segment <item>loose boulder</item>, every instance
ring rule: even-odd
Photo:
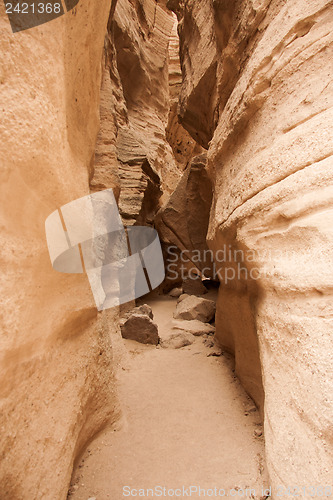
[[[177,304],[177,307],[174,316],[175,319],[192,320],[197,320],[206,323],[210,322],[214,317],[216,309],[216,305],[214,301],[213,301],[192,295],[192,296],[187,297]]]
[[[189,295],[185,293],[183,293],[179,298],[177,302],[177,304],[184,300],[186,298],[190,296],[191,295]]]
[[[154,318],[152,309],[149,305],[145,304],[141,305],[131,309],[122,315],[122,319],[121,317],[120,322],[121,325],[125,323],[127,319],[131,317],[134,314],[146,316],[153,320]]]
[[[142,314],[137,312],[133,312],[125,321],[121,326],[121,333],[123,338],[127,339],[134,340],[143,344],[147,344],[158,345],[159,342],[158,327],[148,315]]]
[[[132,313],[144,315],[148,316],[152,319],[154,318],[152,309],[148,304],[144,304],[137,307],[132,310]]]
[[[195,336],[211,335],[215,333],[215,327],[207,323],[203,323],[202,321],[194,320],[189,321],[185,320],[173,320],[173,330],[186,332],[190,333]]]
[[[183,293],[183,289],[181,288],[174,288],[174,290],[173,288],[169,294],[170,297],[175,298],[179,298]]]

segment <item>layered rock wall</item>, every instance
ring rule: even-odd
[[[96,148],[94,171],[91,182],[92,188],[106,185],[113,187],[119,199],[119,206],[122,217],[127,225],[140,224],[152,224],[154,215],[160,205],[166,200],[181,177],[183,163],[178,164],[171,146],[166,136],[171,127],[168,125],[171,106],[169,92],[172,87],[172,75],[177,72],[177,59],[169,71],[169,47],[171,34],[176,26],[175,16],[162,4],[152,0],[141,1],[118,0],[114,15],[110,19],[105,44],[105,67],[101,93],[101,117],[102,125]],[[180,131],[174,123],[176,130],[172,133],[175,142],[179,142]],[[183,129],[182,133],[195,148],[195,143]],[[178,73],[180,69],[178,57]]]
[[[179,122],[177,111],[178,105],[178,95],[182,81],[179,54],[179,41],[177,33],[177,17],[165,7],[166,2],[118,0],[114,15],[110,16],[107,35],[105,39],[100,113],[101,125],[96,147],[96,151],[90,183],[93,190],[109,187],[113,188],[118,199],[120,211],[126,225],[141,224],[152,225],[156,211],[166,203],[180,180],[187,165],[194,156],[201,153],[202,149]]]
[[[214,196],[207,242],[214,251],[231,250],[219,260],[221,285],[217,314],[217,337],[222,345],[235,353],[237,372],[244,386],[264,411],[267,459],[272,485],[325,485],[329,483],[333,463],[330,424],[333,416],[331,403],[332,383],[332,198],[333,194],[332,161],[332,1],[316,0],[312,2],[253,0],[230,2],[223,0],[186,2],[170,0],[168,4],[178,14],[183,78],[179,112],[182,124],[201,145],[208,149],[208,166],[213,183]]]

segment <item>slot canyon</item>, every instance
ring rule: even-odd
[[[13,33],[5,2],[0,3],[1,193],[1,223],[0,500],[120,500],[126,497],[189,497],[211,497],[307,499],[333,497],[333,162],[333,0],[79,0],[71,10],[48,22]],[[68,203],[112,189],[123,226],[152,228],[158,233],[166,276],[157,288],[134,300],[98,311],[86,273],[61,273],[52,268],[45,231],[47,217]],[[167,488],[160,495],[156,486]]]

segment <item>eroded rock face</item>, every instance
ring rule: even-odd
[[[215,112],[215,108],[217,101],[217,82],[216,78],[217,64],[217,43],[215,31],[215,19],[210,0],[194,1],[187,2],[179,1],[170,0],[167,5],[175,10],[179,19],[178,31],[180,40],[180,59],[182,68],[183,82],[180,95],[179,106],[179,119],[182,124],[199,144],[206,149],[213,135],[218,116]],[[193,69],[192,62],[196,62]],[[201,15],[205,11],[205,16]]]
[[[176,162],[183,171],[191,159],[199,154],[203,153],[203,149],[191,136],[188,131],[184,129],[179,120],[178,113],[178,106],[179,96],[182,86],[182,75],[180,63],[179,46],[179,37],[177,31],[178,22],[175,15],[175,21],[169,39],[169,100],[170,110],[166,134],[166,138],[172,149]]]
[[[128,0],[118,0],[114,14],[111,12],[104,48],[103,70],[100,113],[101,125],[97,141],[90,182],[92,190],[112,187],[119,202],[120,213],[126,225],[152,225],[156,213],[160,207],[167,202],[190,160],[195,156],[202,153],[202,149],[179,122],[177,114],[178,94],[182,80],[179,56],[179,40],[177,34],[177,20],[175,15],[167,9],[164,2],[136,0],[132,2]]]
[[[208,150],[208,166],[213,182],[214,197],[208,234],[209,246],[216,252],[226,247],[234,252],[227,262],[219,262],[221,285],[216,318],[217,338],[222,345],[235,353],[237,372],[245,387],[259,405],[263,406],[263,387],[265,391],[265,436],[268,465],[273,488],[280,484],[327,484],[333,465],[329,428],[333,415],[329,403],[332,384],[331,324],[332,306],[331,294],[332,274],[332,198],[333,194],[332,153],[332,81],[329,68],[332,60],[332,4],[327,0],[284,2],[273,0],[228,2],[224,0],[183,2],[171,0],[168,4],[174,8],[180,21],[181,58],[184,81],[180,103],[181,124]]]
[[[29,31],[13,35],[2,9],[0,22],[1,34],[0,96],[4,104],[0,123],[2,180],[2,246],[3,259],[1,359],[1,493],[8,498],[65,498],[73,463],[83,446],[102,426],[119,418],[112,386],[112,352],[109,335],[118,332],[118,312],[97,313],[85,276],[55,274],[50,264],[44,234],[44,219],[59,206],[94,191],[112,187],[127,224],[152,224],[157,208],[163,206],[156,220],[164,243],[189,252],[207,250],[206,235],[213,251],[230,250],[218,264],[221,285],[216,315],[216,338],[223,348],[235,354],[237,375],[264,412],[267,460],[273,486],[329,484],[333,464],[330,446],[332,367],[331,349],[332,283],[332,93],[330,69],[332,58],[332,16],[330,0],[284,2],[280,0],[168,0],[179,20],[182,85],[179,72],[174,18],[162,1],[124,0],[94,2],[86,0],[65,16]],[[196,297],[181,295],[178,306],[182,318],[198,319]],[[182,329],[170,343],[179,347],[196,339]],[[207,321],[214,314],[205,307],[199,319]],[[177,121],[176,93],[180,88],[181,92]],[[202,258],[194,264],[203,273]],[[183,283],[179,278],[167,284]]]
[[[170,86],[169,71],[174,72],[174,68],[169,70],[169,44],[171,33],[176,25],[175,17],[164,5],[153,0],[146,1],[140,0],[118,0],[114,15],[110,20],[105,41],[105,68],[101,92],[101,128],[97,143],[93,178],[90,184],[99,186],[113,183],[118,196],[120,213],[126,225],[152,225],[154,216],[164,198],[168,198],[174,185],[179,181],[184,166],[176,162],[172,148],[166,138],[171,106],[169,95]],[[169,128],[175,129],[172,134],[175,142],[179,141],[179,135],[187,136],[194,148],[195,143],[186,131],[173,127]],[[187,154],[191,156],[191,148]]]
[[[61,499],[66,498],[74,460],[88,440],[108,422],[114,421],[118,416],[112,380],[112,352],[110,342],[110,331],[116,333],[117,317],[111,311],[98,315],[86,276],[61,274],[52,270],[45,238],[44,223],[49,214],[64,204],[89,193],[89,171],[98,131],[98,115],[102,49],[111,2],[107,0],[96,2],[88,0],[78,4],[75,10],[51,22],[24,32],[13,34],[1,4],[0,32],[1,58],[0,96],[2,105],[0,132],[2,228],[1,352],[0,387],[1,394],[0,479],[2,497],[14,499],[36,498]]]

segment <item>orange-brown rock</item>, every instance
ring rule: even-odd
[[[166,134],[166,138],[172,149],[176,161],[182,170],[185,169],[189,161],[195,156],[199,155],[203,150],[199,145],[183,127],[179,121],[178,110],[179,93],[182,87],[182,75],[180,63],[179,48],[179,39],[177,31],[178,22],[175,15],[174,25],[169,38],[169,100],[170,110]]]
[[[118,414],[112,379],[112,355],[110,333],[116,335],[116,313],[97,313],[87,278],[83,275],[60,274],[52,269],[46,243],[44,224],[49,214],[64,204],[89,193],[89,172],[99,126],[98,116],[102,52],[106,27],[110,9],[110,0],[88,1],[79,3],[73,11],[39,27],[13,34],[4,10],[4,3],[0,4],[1,58],[0,96],[1,102],[0,136],[1,176],[1,254],[1,357],[0,382],[1,402],[0,471],[1,497],[15,500],[32,498],[55,499],[66,498],[74,461],[88,440],[107,423],[114,421]]]
[[[332,0],[291,1],[271,0],[99,0],[84,0],[64,16],[33,29],[14,34],[0,2],[0,86],[1,108],[0,135],[2,222],[1,346],[0,371],[1,410],[0,465],[1,497],[17,500],[29,498],[65,499],[74,463],[89,440],[105,425],[118,421],[119,413],[113,382],[114,343],[119,336],[118,311],[97,312],[86,276],[59,274],[51,268],[43,226],[48,215],[63,205],[92,191],[113,188],[126,224],[157,224],[166,255],[172,248],[176,260],[174,277],[168,274],[164,290],[183,284],[181,254],[186,256],[184,277],[190,274],[216,277],[207,247],[212,248],[221,285],[216,312],[216,340],[222,349],[234,353],[237,375],[264,415],[266,454],[272,487],[329,485],[333,467],[332,442],[332,281],[333,277],[332,70]],[[199,319],[212,320],[216,304],[185,294],[179,297],[176,315],[189,320],[198,317],[198,307],[204,305]],[[196,341],[188,325],[182,325],[164,345],[180,347]],[[180,45],[179,56],[175,16],[166,8],[166,4],[177,14]]]

